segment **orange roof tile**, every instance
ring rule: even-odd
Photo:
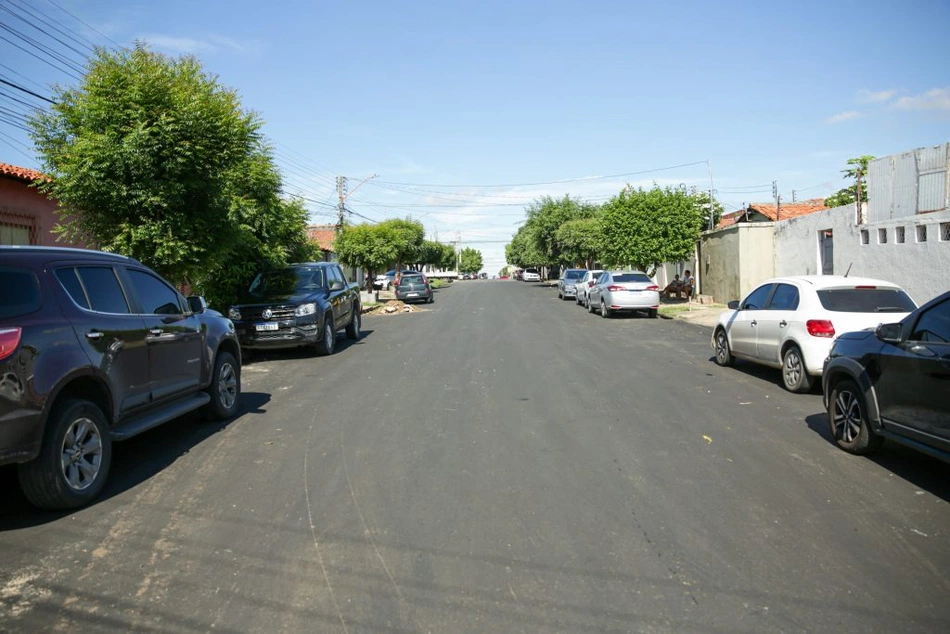
[[[316,242],[322,251],[333,251],[333,243],[336,236],[336,225],[311,225],[307,227],[308,239],[312,242]]]
[[[45,178],[44,174],[38,171],[27,168],[21,167],[0,162],[0,175],[9,176],[24,181],[31,182],[40,179]]]
[[[775,203],[752,203],[748,206],[749,210],[758,212],[773,221],[778,220],[783,220],[806,215],[830,208],[824,204],[824,199],[819,198],[805,201],[790,203],[782,203],[777,217],[777,209]]]

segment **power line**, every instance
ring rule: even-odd
[[[45,0],[50,4],[54,6],[88,28],[97,33],[105,39],[113,43],[116,47],[125,48],[121,45],[110,38],[97,29],[87,23],[77,16],[71,13],[52,0]]]
[[[10,10],[7,6],[0,5],[0,10],[4,11],[15,17],[34,29],[40,32],[81,56],[84,60],[87,54],[86,52],[80,51],[44,29],[37,26],[32,22]],[[37,20],[36,16],[30,16]]]
[[[8,0],[14,4],[22,11],[24,11],[34,18],[70,39],[78,45],[85,48],[90,53],[95,51],[95,43],[72,31],[62,23],[37,8],[31,8],[20,3],[20,1]],[[86,58],[87,53],[78,52]]]
[[[48,98],[41,95],[7,80],[0,78],[0,84],[6,85],[47,102],[51,104],[56,104],[53,100]]]

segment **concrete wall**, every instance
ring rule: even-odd
[[[55,212],[57,207],[55,203],[27,183],[15,178],[0,177],[0,224],[7,226],[27,229],[29,237],[27,244],[47,246],[81,246],[83,245],[56,241],[57,236],[51,230],[60,221]],[[10,234],[18,237],[28,235],[26,231],[19,230]],[[16,241],[22,243],[18,238]]]
[[[950,290],[950,240],[946,237],[950,231],[950,210],[855,225],[853,204],[777,223],[775,230],[776,275],[820,274],[819,231],[832,229],[834,244],[834,274],[845,274],[850,267],[850,275],[883,279],[899,284],[920,304],[945,291]],[[926,227],[926,241],[920,242],[918,227]],[[899,241],[899,228],[903,228],[903,242]],[[885,232],[886,242],[881,243],[881,231]]]
[[[725,303],[731,300],[740,299],[762,281],[774,276],[774,254],[773,223],[769,222],[735,224],[725,228],[703,233],[700,240],[700,293],[712,296],[715,302]]]

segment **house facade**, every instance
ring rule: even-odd
[[[9,245],[70,246],[84,246],[80,244],[62,241],[52,230],[60,220],[56,212],[58,205],[32,185],[36,181],[43,178],[43,173],[34,170],[0,162],[0,244]]]

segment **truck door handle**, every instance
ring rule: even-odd
[[[787,321],[785,320],[783,320],[779,322],[779,326],[782,327],[788,326],[787,325]]]
[[[85,334],[86,338],[95,341],[100,339],[103,337],[103,333],[99,331],[89,331]]]

